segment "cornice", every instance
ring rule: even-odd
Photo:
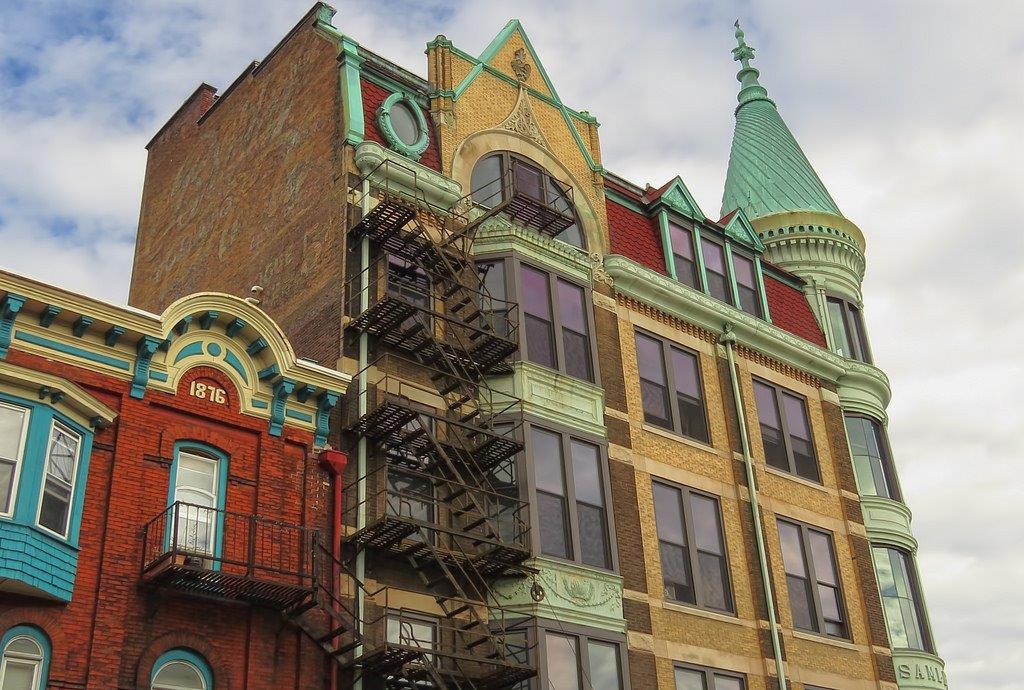
[[[355,152],[355,162],[361,173],[369,175],[371,183],[378,184],[405,194],[413,200],[424,199],[428,204],[445,209],[451,209],[462,197],[462,189],[459,183],[421,164],[411,160],[396,152],[386,149],[375,142],[365,141],[357,146]]]
[[[898,546],[914,553],[917,548],[917,542],[911,531],[911,511],[905,504],[885,497],[866,495],[861,495],[860,499],[868,538],[873,544]]]
[[[516,251],[540,261],[544,266],[561,270],[588,283],[591,279],[591,260],[584,251],[525,227],[503,216],[493,216],[482,223],[476,232],[473,245],[473,253],[479,255],[495,252]]]

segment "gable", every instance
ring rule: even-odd
[[[725,225],[725,232],[726,236],[733,240],[753,249],[758,252],[763,252],[765,248],[763,243],[755,229],[753,227],[743,209],[739,208],[724,218],[723,221],[728,219]]]
[[[652,200],[655,204],[660,203],[686,217],[699,222],[704,221],[706,218],[692,195],[680,177],[676,177],[656,192]]]

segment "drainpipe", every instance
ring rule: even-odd
[[[746,478],[754,528],[754,532],[762,582],[768,614],[770,632],[780,690],[787,690],[787,683],[782,658],[781,645],[775,613],[774,598],[767,560],[765,544],[749,441],[739,382],[735,367],[734,348],[737,339],[730,324],[726,324],[724,332],[719,339],[719,343],[725,346],[732,389],[740,436],[742,453],[746,472]]]
[[[340,451],[327,448],[321,452],[320,457],[321,466],[331,472],[333,480],[333,512],[331,534],[331,553],[336,561],[340,561],[341,555],[342,521],[342,502],[343,472],[348,460],[347,455]],[[338,686],[338,669],[332,663],[330,675],[330,690],[336,690]],[[332,567],[331,580],[337,580],[342,575]]]
[[[366,523],[366,502],[367,442],[364,436],[357,443],[357,530],[364,528]],[[360,374],[358,384],[358,416],[362,417],[367,413],[368,403],[367,398],[368,382],[365,370],[368,364],[368,335],[365,331],[360,334],[358,345],[358,370]],[[369,277],[370,247],[369,238],[364,236],[360,243],[360,314],[369,309]],[[364,591],[357,583],[355,587],[357,620],[357,631],[361,637],[364,632]],[[364,218],[370,212],[369,181],[364,178],[361,187],[361,213]],[[361,549],[356,558],[355,574],[360,584],[365,582],[365,551]],[[363,686],[361,674],[355,683],[354,690],[362,690]],[[361,643],[353,652],[357,656],[363,652]]]

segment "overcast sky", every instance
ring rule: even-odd
[[[859,224],[868,239],[866,313],[877,362],[890,376],[894,388],[890,432],[920,546],[919,561],[940,652],[955,690],[1024,688],[1024,483],[1021,384],[1024,328],[1020,299],[1024,292],[1024,240],[1014,203],[1024,195],[1024,97],[1024,5],[1017,1],[805,2],[530,0],[504,3],[419,1],[339,2],[334,24],[364,45],[425,76],[424,44],[441,32],[466,51],[478,54],[514,12],[520,19],[566,104],[598,117],[605,166],[633,180],[658,185],[680,173],[709,216],[718,212],[729,151],[736,89],[732,22],[741,18],[765,85],[844,214]],[[217,0],[41,2],[0,5],[0,266],[119,302],[126,298],[145,162],[144,144],[199,82],[226,88],[249,61],[263,56],[312,4],[304,0]]]

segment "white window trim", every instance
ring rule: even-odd
[[[21,470],[23,466],[29,426],[32,410],[29,408],[11,404],[4,402],[0,402],[0,406],[5,408],[23,412],[23,421],[19,446],[17,450],[17,457],[14,458],[15,464],[13,480],[11,486],[10,503],[8,511],[0,511],[0,517],[8,518],[13,516],[17,501]]]
[[[202,690],[207,690],[207,685],[204,673],[196,665],[185,659],[170,659],[161,665],[153,675],[154,680],[151,686],[152,690],[195,690],[192,688],[188,688],[184,686],[167,684],[165,683],[157,684],[157,679],[161,671],[173,664],[179,664],[187,666],[195,671],[202,685]]]
[[[82,436],[68,426],[54,419],[52,423],[44,457],[37,504],[35,523],[38,528],[62,540],[67,540],[73,513],[75,494],[82,453]],[[49,460],[50,454],[54,444],[55,432],[59,428],[63,432],[77,439],[76,453],[69,496],[69,502],[67,514],[65,521],[63,534],[54,531],[42,525],[40,519],[43,500],[47,479]]]
[[[41,673],[45,657],[45,653],[40,647],[39,643],[33,637],[26,635],[17,635],[9,640],[6,646],[2,652],[2,663],[0,663],[0,684],[2,684],[5,678],[9,662],[12,660],[22,663],[26,665],[31,664],[33,668],[33,677],[31,685],[33,690],[40,690]],[[39,655],[31,655],[19,652],[9,652],[8,649],[12,643],[21,639],[30,640],[39,651]]]

